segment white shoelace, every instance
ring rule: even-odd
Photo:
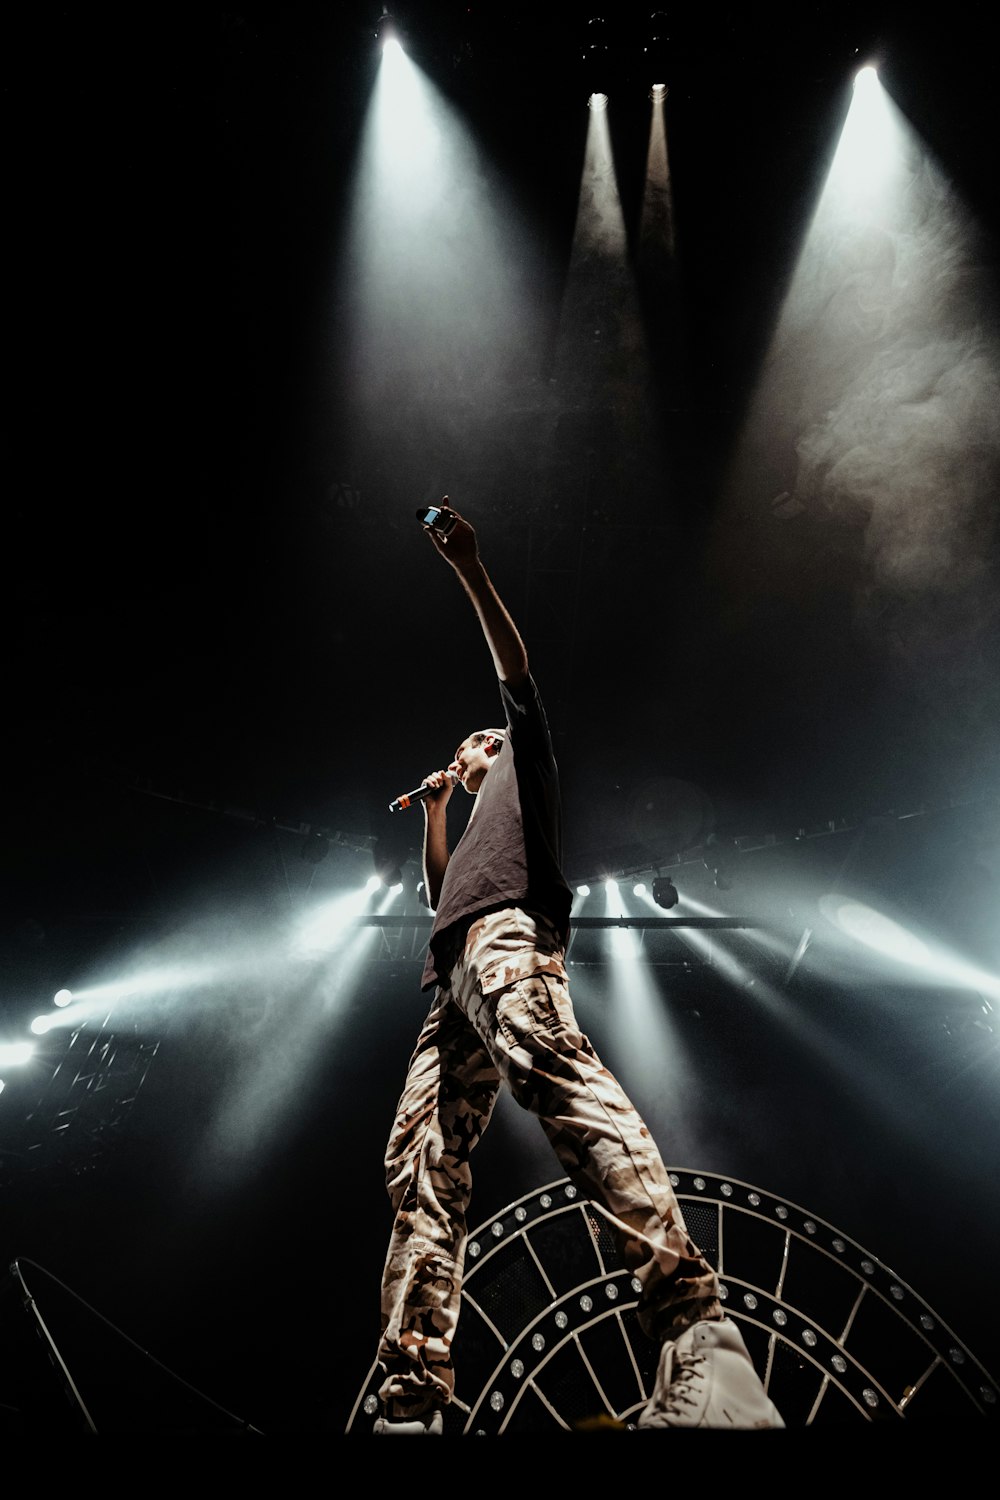
[[[696,1352],[675,1357],[666,1399],[666,1412],[670,1412],[681,1405],[694,1406],[698,1404],[699,1396],[692,1391],[692,1384],[705,1378],[703,1367],[706,1361],[706,1355]]]

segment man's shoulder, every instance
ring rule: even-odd
[[[522,678],[513,681],[509,680],[498,679],[499,684],[504,701],[512,703],[519,709],[523,709],[541,705],[541,696],[536,682],[530,671]]]

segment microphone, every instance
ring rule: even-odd
[[[440,788],[422,785],[414,790],[402,795],[389,804],[389,812],[394,813],[408,808],[412,803],[421,801],[435,794]],[[453,785],[457,783],[459,778],[454,772],[446,772]]]

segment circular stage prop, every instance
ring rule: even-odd
[[[738,1323],[753,1361],[788,1428],[887,1423],[927,1424],[1000,1416],[999,1384],[922,1299],[877,1258],[824,1221],[762,1189],[709,1173],[670,1172],[692,1236],[719,1274],[726,1312]],[[490,1435],[633,1428],[655,1379],[658,1349],[640,1330],[636,1316],[638,1284],[628,1273],[603,1213],[565,1178],[526,1196],[470,1234],[455,1353],[456,1393],[445,1415],[445,1433]],[[347,1432],[368,1431],[379,1413],[379,1373],[374,1363],[352,1409]]]

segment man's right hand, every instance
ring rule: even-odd
[[[443,811],[454,791],[455,783],[451,775],[446,770],[438,770],[423,778],[422,785],[433,788],[433,794],[423,800],[423,807],[428,815],[432,811]]]

